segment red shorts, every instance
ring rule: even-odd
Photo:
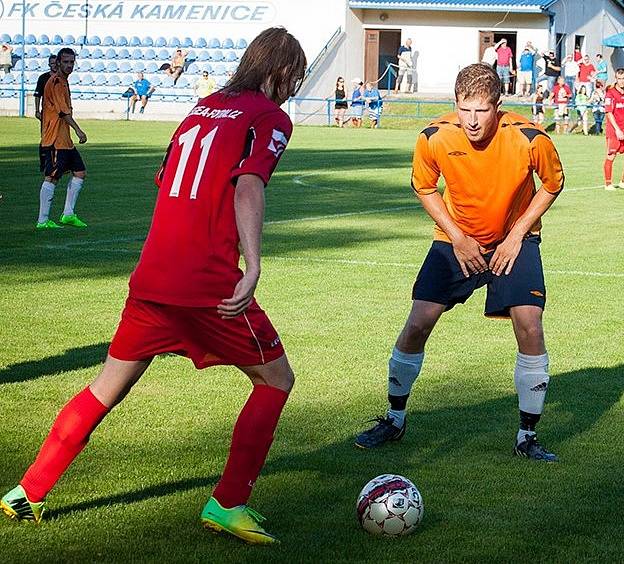
[[[624,141],[620,141],[614,134],[613,136],[607,135],[606,137],[608,154],[624,153]]]
[[[264,364],[277,359],[285,353],[279,337],[267,315],[254,300],[244,313],[234,318],[222,319],[218,314],[216,308],[186,307],[149,302],[128,297],[119,325],[110,345],[109,354],[116,359],[125,361],[146,360],[162,353],[172,352],[190,358],[198,369],[218,365],[252,366]]]

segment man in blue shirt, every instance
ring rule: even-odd
[[[602,54],[598,53],[596,56],[596,61],[595,65],[596,73],[596,77],[595,77],[597,81],[601,81],[604,86],[608,81],[608,67],[607,63],[603,58]]]
[[[527,43],[519,58],[518,73],[518,93],[522,96],[527,96],[531,93],[533,81],[535,58],[536,51],[530,42]]]
[[[147,79],[145,79],[143,73],[139,72],[137,75],[137,79],[130,87],[134,92],[130,99],[131,103],[131,110],[134,114],[136,102],[140,97],[141,103],[140,113],[143,114],[149,98],[155,89]]]
[[[377,128],[382,109],[383,103],[379,90],[371,82],[367,82],[364,97],[368,104],[369,112],[369,117],[371,124],[370,128]]]

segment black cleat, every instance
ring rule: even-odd
[[[363,449],[368,449],[378,447],[389,441],[397,441],[404,437],[406,426],[405,422],[401,428],[395,426],[393,420],[389,417],[378,417],[370,421],[376,421],[377,423],[374,427],[358,435],[355,442],[356,446]]]
[[[513,452],[515,455],[535,460],[549,462],[558,462],[558,458],[555,454],[548,451],[537,441],[537,435],[534,434],[529,436],[525,435],[526,440],[520,443],[515,446]]]

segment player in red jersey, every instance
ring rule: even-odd
[[[615,73],[615,84],[606,89],[605,98],[606,126],[607,155],[604,164],[605,186],[605,190],[612,191],[617,190],[612,181],[612,175],[613,165],[615,158],[618,153],[624,153],[624,68],[618,68]],[[624,189],[624,174],[619,187]]]
[[[173,352],[190,357],[198,369],[217,364],[235,365],[250,378],[254,388],[235,425],[229,457],[222,476],[200,517],[205,527],[233,534],[251,543],[268,544],[277,540],[259,525],[265,519],[245,505],[265,460],[282,410],[295,379],[276,330],[253,297],[260,274],[260,252],[264,205],[264,190],[293,132],[291,121],[279,106],[296,92],[304,75],[307,60],[297,40],[283,28],[271,28],[261,33],[247,48],[236,73],[222,90],[199,101],[175,132],[155,181],[159,188],[152,224],[139,261],[131,277],[127,302],[100,375],[62,409],[36,459],[16,488],[4,496],[0,505],[9,517],[40,522],[45,496],[87,443],[90,435],[110,410],[124,398],[158,353]],[[239,269],[240,246],[245,262],[245,273]]]

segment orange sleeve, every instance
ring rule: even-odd
[[[413,159],[412,177],[411,182],[412,188],[416,194],[425,195],[431,194],[437,191],[437,187],[440,174],[440,169],[431,152],[429,144],[429,139],[425,133],[420,133],[414,150]]]
[[[531,163],[536,173],[540,179],[545,190],[552,194],[557,194],[564,188],[564,174],[562,165],[557,151],[550,137],[544,134],[540,134],[535,137],[530,145],[530,153]]]
[[[59,81],[55,81],[52,86],[52,102],[56,111],[57,111],[60,116],[72,114],[71,102],[69,95],[69,90]]]

